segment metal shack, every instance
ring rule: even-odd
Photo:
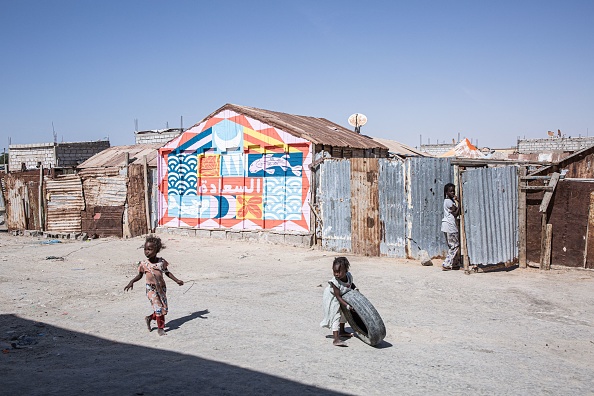
[[[151,191],[151,168],[156,170],[158,148],[163,145],[160,143],[123,146],[114,146],[97,154],[78,166],[78,175],[82,183],[82,190],[84,197],[84,207],[80,212],[81,230],[91,235],[105,236],[132,237],[148,233],[154,228],[150,220],[151,212],[151,198],[156,197]]]
[[[551,264],[561,266],[594,269],[594,146],[580,150],[552,165],[540,169],[525,178],[529,185],[524,187],[525,193],[526,228],[523,245],[525,246],[527,262],[540,263],[540,268],[549,269]]]
[[[311,165],[323,157],[351,158],[356,157],[387,157],[387,149],[384,145],[323,118],[296,115],[231,104],[226,104],[168,143],[159,150],[158,167],[159,197],[159,226],[166,228],[185,228],[200,233],[235,232],[261,238],[260,230],[270,230],[264,238],[275,238],[279,242],[287,242],[284,236],[289,234],[303,236],[303,240],[311,241],[312,221],[313,215],[310,206],[314,190]]]

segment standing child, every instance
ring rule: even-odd
[[[329,284],[324,291],[323,296],[323,302],[324,318],[320,324],[323,327],[331,328],[333,332],[333,345],[344,347],[348,346],[341,340],[341,337],[351,337],[352,333],[346,332],[345,327],[346,320],[340,308],[342,306],[349,310],[353,309],[341,296],[348,291],[356,288],[353,282],[353,277],[349,271],[350,263],[346,257],[338,257],[334,259],[332,268],[334,277],[328,281]]]
[[[154,313],[144,318],[149,331],[152,331],[151,326],[151,321],[156,319],[157,323],[159,336],[166,335],[165,330],[165,316],[168,312],[168,308],[166,292],[166,287],[163,274],[164,274],[181,286],[185,283],[177,278],[168,270],[168,261],[156,255],[166,246],[163,246],[160,238],[153,236],[148,236],[145,241],[144,248],[144,253],[147,259],[139,262],[138,273],[128,284],[124,289],[126,291],[133,288],[133,284],[142,278],[143,274],[146,274],[146,294],[153,308]]]
[[[444,215],[442,222],[441,231],[444,232],[449,249],[446,257],[442,265],[442,270],[446,271],[448,270],[460,268],[459,261],[459,231],[456,220],[460,212],[460,206],[457,198],[455,195],[455,187],[453,183],[449,183],[444,186],[444,205],[443,203]]]

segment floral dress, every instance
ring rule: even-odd
[[[165,280],[163,275],[169,272],[167,268],[167,262],[160,257],[156,263],[151,263],[150,261],[146,260],[139,262],[139,272],[144,273],[146,277],[146,294],[153,308],[155,314],[158,316],[166,315],[168,311]]]

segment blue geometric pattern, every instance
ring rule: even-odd
[[[264,177],[264,219],[271,220],[301,220],[302,190],[302,180],[298,177]]]
[[[285,198],[286,215],[285,220],[300,220],[302,215],[302,186],[302,179],[299,177],[287,177],[285,180],[286,200]]]
[[[243,161],[244,155],[241,153],[232,153],[234,154],[221,155],[221,172],[222,176],[243,176],[245,172],[243,165]]]

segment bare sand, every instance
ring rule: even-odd
[[[169,311],[166,337],[147,330],[143,318],[152,312],[140,280],[129,293],[122,289],[136,273],[136,263],[143,258],[143,239],[103,239],[47,244],[45,239],[0,234],[0,331],[2,394],[41,395],[115,394],[120,395],[215,394],[379,394],[531,394],[594,394],[594,271],[579,270],[554,270],[547,272],[531,269],[465,275],[462,271],[441,272],[439,265],[424,268],[416,261],[350,256],[355,283],[380,312],[387,329],[386,341],[374,349],[357,339],[349,339],[347,348],[334,347],[328,330],[320,328],[322,291],[331,275],[332,252],[245,242],[162,235],[167,248],[159,254],[170,262],[172,272],[187,283],[181,287],[168,280]]]

